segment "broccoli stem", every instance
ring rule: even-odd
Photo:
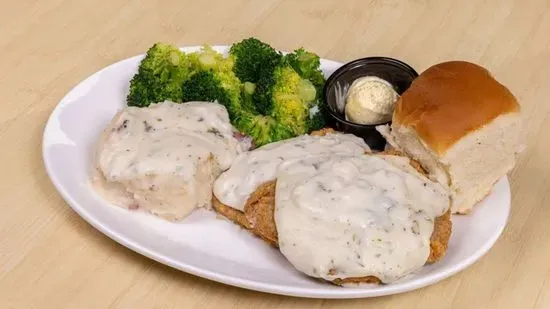
[[[245,93],[250,95],[254,94],[254,93],[256,89],[256,84],[249,82],[245,82],[243,86],[244,88]]]
[[[208,69],[212,69],[216,66],[216,62],[217,63],[214,55],[206,53],[199,55],[199,61],[203,68]]]
[[[180,63],[180,61],[181,53],[176,51],[172,51],[169,55],[169,59],[170,63],[174,66],[178,66]]]
[[[299,92],[300,97],[306,102],[311,102],[315,100],[316,96],[316,91],[315,87],[309,80],[303,79],[301,81]]]

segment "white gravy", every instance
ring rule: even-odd
[[[311,157],[296,161],[278,174],[275,199],[275,217],[280,249],[284,256],[299,270],[310,276],[331,280],[342,278],[376,276],[384,283],[393,282],[422,267],[430,254],[430,238],[433,231],[435,218],[445,213],[449,206],[449,199],[444,187],[429,180],[409,166],[408,159],[395,156],[356,156],[334,155],[329,157]]]
[[[226,109],[221,104],[206,102],[192,102],[181,104],[170,102],[163,102],[146,108],[126,107],[115,116],[109,126],[102,134],[96,154],[96,187],[100,193],[114,203],[125,208],[143,207],[162,216],[178,219],[190,212],[193,208],[210,205],[212,181],[223,171],[228,169],[237,155],[245,151],[249,145],[241,142],[234,137],[235,129],[231,126]]]
[[[320,136],[304,135],[266,145],[249,152],[239,155],[229,170],[221,174],[214,184],[214,195],[223,203],[229,206],[242,211],[250,195],[262,184],[275,179],[278,172],[297,160],[321,155],[340,154],[361,155],[370,150],[366,143],[360,138],[350,134],[335,133]]]

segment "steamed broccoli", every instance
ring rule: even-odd
[[[227,58],[206,44],[199,51],[185,55],[173,46],[158,43],[149,49],[130,85],[130,92],[128,96],[128,105],[144,107],[152,103],[168,100],[177,102],[200,101],[216,101],[226,107],[232,124],[242,133],[249,135],[257,146],[294,137],[324,127],[324,122],[321,95],[325,80],[319,68],[319,56],[301,49],[285,56],[277,52],[269,45],[254,38],[249,38],[233,45]]]
[[[230,53],[235,60],[234,71],[246,80],[245,84],[254,91],[243,91],[242,106],[246,108],[245,116],[241,117],[236,123],[237,128],[243,130],[252,136],[258,146],[266,143],[288,138],[307,133],[324,127],[324,114],[321,103],[321,95],[325,80],[320,68],[320,61],[318,56],[301,49],[283,57],[267,44],[255,39],[248,39],[234,45],[231,49]]]
[[[261,114],[266,115],[270,114],[273,106],[272,93],[271,94],[272,87],[275,83],[275,79],[274,72],[277,65],[270,68],[265,68],[261,71],[258,82],[255,85],[255,91],[253,94],[253,100],[257,111]]]
[[[248,82],[244,82],[246,83],[243,83],[242,92],[242,100],[241,104],[243,109],[252,113],[257,114],[257,111],[256,106],[254,102],[254,95],[256,92],[256,84]]]
[[[182,86],[183,101],[215,101],[226,106],[232,123],[239,131],[248,134],[253,140],[255,145],[259,146],[276,141],[293,137],[296,135],[289,127],[276,120],[270,115],[266,115],[258,114],[253,99],[256,88],[254,83],[248,83],[241,84],[238,78],[236,78],[232,71],[227,72],[217,71],[211,69],[199,71],[193,74],[190,79],[184,82]]]
[[[207,45],[203,45],[199,51],[191,53],[188,56],[191,67],[195,70],[212,70],[218,72],[223,72],[228,73],[232,71],[235,63],[233,59],[224,57],[222,54],[214,50],[211,46]]]
[[[324,75],[320,67],[320,60],[319,56],[302,48],[300,48],[291,53],[286,55],[285,58],[294,69],[301,77],[310,81],[316,89],[316,99],[309,102],[309,131],[318,130],[324,127],[326,123],[325,122],[327,112],[322,98],[325,81]]]
[[[320,68],[320,60],[319,56],[313,53],[307,51],[302,48],[296,50],[292,53],[286,55],[285,57],[289,63],[294,69],[302,78],[307,79],[318,89],[323,87],[325,82],[324,75]]]
[[[195,52],[188,55],[192,70],[190,78],[182,83],[181,88],[183,102],[194,101],[216,101],[226,107],[231,119],[235,119],[242,110],[241,105],[241,100],[242,84],[233,72],[233,63],[232,59],[226,58],[221,54],[215,51],[209,46],[204,45],[199,52]]]
[[[254,99],[257,92],[256,84],[248,82],[244,82],[242,92],[241,111],[234,120],[234,125],[239,131],[244,132],[252,138],[257,147],[273,142],[290,138],[295,136],[294,132],[290,128],[274,118],[270,113],[259,113],[257,103]]]
[[[307,99],[313,100],[315,97],[315,89],[309,86],[309,82],[303,80],[289,65],[283,65],[276,68],[273,73],[275,83],[272,85],[271,92],[272,108],[271,115],[283,125],[289,128],[294,134],[299,135],[307,133],[309,112]],[[313,96],[311,93],[313,90]]]
[[[243,113],[237,120],[235,125],[241,132],[245,132],[248,136],[252,137],[255,146],[259,147],[266,144],[294,137],[296,135],[287,127],[278,122],[273,118],[274,117],[249,113]]]
[[[223,104],[222,102],[226,103],[231,101],[229,92],[222,87],[222,83],[212,71],[201,71],[196,73],[188,80],[183,82],[182,87],[182,102],[197,101],[210,101],[212,102],[217,101]]]
[[[261,114],[274,120],[256,124],[259,125],[269,126],[273,129],[263,129],[263,132],[268,132],[275,136],[271,139],[276,140],[282,136],[292,137],[309,132],[309,102],[313,102],[316,97],[316,89],[308,80],[302,79],[298,73],[291,67],[287,61],[282,60],[272,71],[263,70],[257,84],[253,99],[256,109]],[[282,130],[285,132],[277,136],[277,133]],[[275,130],[275,124],[278,125]],[[291,135],[287,136],[290,131]]]
[[[249,82],[242,83],[241,94],[241,101],[233,100],[227,105],[233,125],[240,131],[245,133],[252,138],[256,146],[261,146],[273,142],[294,137],[307,132],[309,117],[308,100],[314,101],[316,91],[314,86],[308,81],[301,78],[287,62],[280,62],[270,71],[264,69],[257,84]]]
[[[309,112],[309,119],[308,124],[309,132],[322,129],[326,126],[326,112],[327,114],[326,108],[320,101],[316,101],[311,103],[308,110]]]
[[[134,76],[130,82],[130,86],[129,93],[127,97],[127,105],[132,106],[145,107],[153,103],[161,102],[165,100],[181,101],[181,85],[190,75],[189,61],[186,55],[177,48],[167,44],[155,43],[147,52],[138,69],[138,73]]]
[[[229,52],[230,56],[235,59],[234,71],[237,77],[243,82],[250,82],[255,83],[259,80],[262,69],[267,66],[273,68],[278,63],[282,56],[282,55],[269,45],[255,38],[248,38],[232,45]]]

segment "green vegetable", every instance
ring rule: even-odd
[[[254,74],[247,74],[249,81],[245,82],[245,87],[249,87],[255,91],[243,91],[243,102],[247,102],[246,106],[253,105],[254,108],[247,108],[250,112],[236,124],[237,128],[252,136],[257,146],[267,143],[293,137],[323,128],[325,124],[325,119],[321,96],[325,81],[320,68],[320,61],[317,55],[299,49],[293,53],[283,57],[277,58],[277,61],[242,61],[243,67],[249,68]],[[243,42],[255,42],[249,45],[243,44],[237,46],[257,46],[263,44],[259,50],[271,50],[267,44],[256,41],[248,41]],[[254,57],[243,57],[239,58],[248,60]],[[235,68],[240,61],[237,56]],[[256,52],[257,56],[262,52]],[[264,59],[269,58],[263,55]],[[257,63],[258,65],[248,65]],[[253,85],[251,81],[256,81]]]
[[[308,130],[308,125],[307,120],[309,116],[308,106],[308,102],[302,97],[302,93],[307,92],[303,90],[305,84],[300,76],[289,66],[283,64],[275,69],[273,73],[274,79],[274,83],[271,89],[271,114],[278,122],[291,130],[296,135],[306,134]]]
[[[206,70],[212,70],[218,72],[230,73],[233,69],[235,63],[233,59],[224,57],[221,53],[219,53],[212,49],[212,47],[208,45],[203,45],[199,51],[192,53],[188,55],[190,63],[192,68],[197,71]]]
[[[303,91],[303,85],[312,85],[303,81],[288,63],[282,64],[280,56],[278,62],[273,62],[269,65],[260,66],[258,53],[269,51],[271,47],[254,39],[249,39],[233,45],[230,57],[225,58],[206,45],[198,52],[189,55],[191,66],[195,73],[182,85],[182,101],[202,100],[207,101],[217,101],[227,107],[233,125],[240,131],[252,137],[256,146],[260,146],[272,142],[293,137],[306,132],[308,113],[308,105],[302,98],[302,94],[314,98],[309,91]],[[237,67],[239,63],[243,66],[248,66],[249,72],[256,70],[255,74],[262,77],[257,84],[249,80],[240,80],[237,76]],[[257,100],[258,95],[264,99],[265,104]]]
[[[256,92],[254,98],[254,102],[258,111],[262,114],[272,116],[280,123],[287,127],[296,135],[304,134],[310,132],[310,123],[309,110],[315,102],[317,95],[317,91],[313,84],[307,80],[302,78],[292,67],[289,62],[284,59],[270,72],[265,70],[257,84]]]
[[[285,56],[285,57],[289,63],[293,68],[301,77],[310,81],[316,88],[323,87],[325,82],[324,75],[320,67],[320,60],[319,56],[313,53],[307,51],[302,48],[300,48],[289,54]]]
[[[253,83],[249,82],[245,82],[243,85],[245,93],[249,94],[250,95],[254,94],[256,87],[257,86]]]
[[[309,80],[305,79],[301,79],[300,92],[300,97],[306,102],[313,102],[316,98],[316,94],[317,92],[315,87]]]
[[[188,80],[183,82],[180,87],[182,92],[182,102],[195,101],[216,101],[225,106],[228,111],[231,120],[238,118],[243,109],[241,105],[241,98],[242,84],[233,72],[233,63],[232,59],[223,57],[223,55],[215,51],[210,46],[203,46],[201,50],[190,54],[189,57],[193,72]]]
[[[231,47],[228,58],[215,51],[209,45],[204,45],[199,51],[185,55],[173,46],[159,43],[150,48],[130,84],[130,93],[128,97],[128,105],[145,107],[154,102],[169,100],[178,102],[199,101],[216,101],[227,108],[231,122],[238,130],[249,135],[257,146],[294,137],[324,127],[324,113],[321,95],[325,80],[320,68],[319,56],[301,49],[297,50],[290,54],[283,56],[267,44],[254,38],[249,38],[235,44]]]
[[[286,55],[285,59],[303,79],[307,79],[316,88],[316,96],[314,100],[309,101],[310,118],[309,119],[309,131],[318,130],[322,128],[326,125],[325,121],[327,113],[323,98],[322,98],[325,81],[324,75],[320,67],[320,60],[319,56],[302,48],[300,48],[291,53]]]
[[[197,101],[206,101],[230,102],[231,100],[229,92],[222,87],[222,83],[212,71],[201,71],[196,73],[188,80],[184,82],[181,87],[182,89],[182,102]]]
[[[229,52],[230,56],[235,59],[234,71],[237,77],[243,82],[249,82],[256,83],[260,79],[260,75],[262,71],[262,68],[267,66],[273,68],[280,60],[282,56],[277,51],[267,44],[255,38],[248,38],[232,45]]]
[[[308,112],[309,110],[309,119],[308,124],[310,133],[312,131],[319,130],[325,127],[326,125],[326,107],[318,101],[317,101],[312,104],[311,103]]]
[[[258,147],[269,143],[294,137],[305,132],[303,125],[306,125],[307,111],[307,105],[301,97],[301,92],[302,80],[296,72],[288,65],[282,65],[277,67],[256,84],[246,82],[243,87],[243,96],[242,105],[243,111],[235,122],[235,126],[241,131],[252,137],[255,144]],[[265,98],[269,107],[256,99],[258,94]]]
[[[243,85],[242,94],[242,99],[241,106],[242,110],[248,112],[246,113],[250,113],[257,114],[256,107],[254,101],[254,96],[256,89],[256,84],[251,83],[246,81]]]
[[[190,76],[190,65],[189,60],[185,54],[175,47],[167,44],[157,43],[152,46],[147,52],[138,69],[138,73],[134,76],[130,82],[130,86],[129,93],[127,97],[127,105],[132,106],[145,107],[153,103],[161,102],[166,100],[177,101],[181,101],[181,84]]]
[[[262,72],[258,81],[255,85],[255,91],[253,95],[253,101],[256,108],[257,112],[263,115],[268,115],[271,113],[272,103],[272,93],[271,95],[272,86],[275,82],[273,73],[275,69],[275,65],[274,68],[266,69]]]
[[[259,147],[266,144],[295,137],[295,134],[287,127],[282,124],[277,122],[273,117],[269,116],[259,115],[251,113],[245,113],[237,120],[236,127],[242,132],[246,132],[246,134],[253,138],[254,143],[256,147]]]

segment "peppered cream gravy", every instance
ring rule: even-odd
[[[422,267],[430,255],[430,240],[434,227],[435,218],[445,213],[449,206],[449,198],[443,187],[429,180],[409,166],[407,158],[392,156],[370,156],[331,155],[304,158],[293,162],[278,174],[275,198],[275,217],[280,249],[284,256],[299,270],[310,276],[331,280],[342,278],[376,276],[384,283],[392,282]]]
[[[99,193],[116,205],[127,208],[142,207],[154,213],[170,219],[180,219],[197,207],[210,205],[213,181],[223,171],[228,169],[237,155],[247,150],[249,146],[235,138],[236,131],[231,125],[226,109],[221,104],[206,102],[190,102],[183,104],[163,102],[144,108],[126,107],[117,114],[103,133],[96,152],[95,180],[94,184]]]
[[[353,135],[333,132],[322,136],[304,135],[266,145],[249,152],[239,155],[229,170],[221,174],[214,184],[214,194],[222,203],[242,211],[249,197],[261,184],[275,179],[278,171],[285,169],[287,165],[291,164],[297,160],[320,155],[340,154],[361,155],[371,150],[362,139]]]

